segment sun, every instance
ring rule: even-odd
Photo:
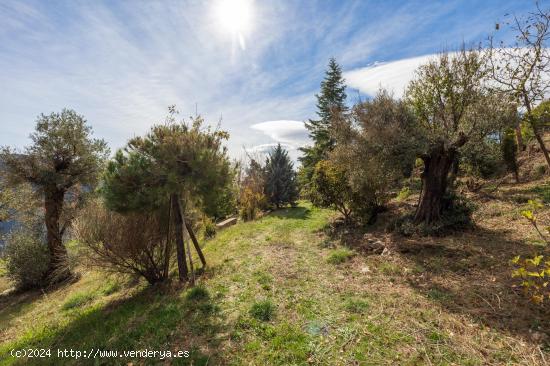
[[[242,43],[246,34],[250,31],[252,20],[252,0],[219,0],[216,11],[217,17],[220,24],[224,31],[231,32],[234,36],[238,37],[240,42]]]

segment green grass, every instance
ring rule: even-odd
[[[259,320],[264,321],[269,321],[273,319],[275,315],[276,307],[270,300],[263,300],[253,304],[249,312],[252,317]]]
[[[347,248],[331,249],[320,245],[327,240],[323,230],[335,212],[314,208],[302,202],[299,207],[279,210],[256,221],[241,223],[222,230],[205,244],[204,251],[208,265],[205,273],[197,278],[197,286],[193,288],[177,284],[150,287],[143,283],[124,285],[97,272],[86,270],[78,282],[44,294],[40,291],[0,298],[0,365],[24,364],[36,365],[89,364],[75,359],[14,359],[8,354],[12,348],[22,348],[138,350],[190,350],[192,355],[187,359],[168,360],[167,365],[192,365],[448,365],[518,364],[518,351],[528,355],[529,347],[523,338],[504,329],[490,328],[458,311],[444,307],[453,297],[434,286],[426,288],[409,283],[404,270],[393,257],[363,256]],[[115,361],[121,364],[157,365],[161,361],[153,359],[127,358]],[[419,277],[430,271],[429,264],[410,263],[411,275]],[[94,360],[98,364],[110,364],[109,360]]]
[[[534,193],[537,197],[545,203],[550,203],[550,184],[546,183],[547,184],[542,184],[531,189],[529,193]]]
[[[75,308],[82,307],[87,304],[93,301],[95,297],[95,295],[96,294],[83,292],[84,293],[77,293],[69,297],[66,301],[62,306],[63,311],[64,310],[69,310]]]
[[[341,249],[336,249],[331,252],[328,257],[327,260],[328,263],[337,265],[345,262],[351,259],[355,254],[353,251],[345,248],[339,248]]]

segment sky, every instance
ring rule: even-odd
[[[303,122],[315,116],[315,96],[330,56],[342,66],[348,87],[348,104],[373,96],[381,86],[392,90],[398,98],[419,65],[443,50],[454,50],[464,42],[468,45],[484,42],[507,13],[522,16],[535,7],[531,0],[369,1],[234,0],[190,1],[135,0],[121,1],[84,1],[74,0],[24,1],[0,0],[0,146],[8,145],[20,148],[28,144],[37,116],[69,108],[85,116],[94,131],[94,136],[105,139],[113,151],[124,146],[129,138],[146,133],[153,124],[163,122],[169,105],[176,105],[182,119],[199,113],[209,123],[229,131],[228,151],[233,158],[241,159],[245,152],[258,155],[281,143],[295,160],[299,153],[298,148],[309,142]],[[512,33],[500,29],[500,37],[511,39]]]

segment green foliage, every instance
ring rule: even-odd
[[[531,115],[533,124],[535,125],[537,129],[550,127],[550,100],[547,99],[543,101],[535,107],[532,111]]]
[[[227,187],[229,181],[231,181],[230,166],[226,151],[222,143],[229,135],[223,131],[202,128],[204,122],[201,117],[197,117],[188,124],[184,121],[176,123],[175,116],[177,112],[171,107],[167,123],[153,126],[146,136],[132,138],[123,150],[117,151],[114,159],[109,162],[104,178],[102,193],[109,208],[119,212],[130,212],[145,209],[155,209],[166,203],[170,194],[183,192],[186,200],[190,200],[198,207],[211,214]]]
[[[268,202],[278,208],[284,205],[289,204],[294,205],[298,198],[298,194],[296,178],[296,174],[293,168],[293,164],[288,155],[288,152],[282,148],[279,143],[276,148],[270,153],[266,161],[265,172],[265,192]]]
[[[30,136],[32,144],[24,149],[23,155],[4,147],[0,153],[0,159],[6,166],[6,181],[13,186],[23,182],[30,183],[37,192],[43,195],[44,203],[44,216],[45,226],[48,232],[47,239],[50,250],[50,260],[49,277],[53,281],[69,277],[67,251],[63,244],[63,236],[75,214],[75,210],[81,206],[88,191],[94,186],[109,152],[105,141],[92,138],[92,130],[83,117],[72,110],[65,109],[60,113],[53,113],[49,115],[42,115],[38,118],[34,132]]]
[[[353,257],[355,256],[355,252],[346,248],[340,248],[332,251],[327,259],[327,262],[331,264],[335,264],[335,265],[343,263],[349,260]]]
[[[49,253],[46,245],[38,233],[29,230],[21,229],[12,232],[7,236],[5,254],[6,274],[14,283],[20,289],[36,288],[45,285],[46,274],[49,267]]]
[[[411,194],[411,191],[409,187],[407,186],[401,189],[396,198],[399,201],[403,201],[407,199]]]
[[[531,258],[523,258],[517,256],[511,260],[514,269],[511,276],[520,280],[519,285],[523,290],[525,295],[533,302],[537,304],[542,304],[546,298],[550,301],[550,260],[544,260],[544,255],[535,255]],[[544,207],[540,201],[529,200],[526,208],[521,211],[521,215],[532,224],[538,234],[546,245],[550,244],[548,237],[540,230],[537,218],[537,211]],[[550,233],[550,227],[546,227],[545,231]]]
[[[261,321],[265,321],[265,322],[269,321],[273,319],[275,315],[276,307],[271,300],[261,300],[263,301],[255,302],[252,306],[249,312],[252,317]]]
[[[481,140],[477,139],[468,142],[462,147],[460,155],[460,167],[468,176],[473,177],[487,179],[493,178],[502,174],[505,166],[503,159],[503,150],[504,145],[500,143],[493,137],[487,137]]]
[[[351,210],[351,206],[353,199],[353,194],[344,170],[340,169],[332,160],[321,160],[316,164],[311,182],[311,194],[310,196],[312,203],[320,207],[331,207],[343,214],[346,220],[350,220]]]
[[[239,214],[242,219],[246,221],[250,220],[254,220],[259,212],[267,208],[268,205],[267,198],[264,192],[265,184],[265,172],[263,167],[256,161],[253,158],[246,170],[244,178],[240,186],[239,199]]]
[[[444,53],[437,58],[418,68],[416,78],[409,83],[405,95],[405,99],[416,115],[415,124],[419,138],[419,155],[425,163],[423,189],[414,222],[432,224],[441,219],[444,196],[447,192],[448,176],[460,153],[468,155],[468,150],[476,147],[489,135],[501,130],[503,125],[508,125],[511,119],[517,118],[516,112],[505,97],[492,92],[488,89],[486,81],[488,77],[485,55],[475,50],[462,49],[454,54]]]
[[[395,100],[386,92],[381,90],[373,100],[356,105],[351,117],[339,119],[335,125],[336,146],[330,155],[330,159],[339,172],[343,172],[344,176],[339,175],[339,193],[344,193],[344,198],[349,201],[348,207],[356,220],[363,223],[372,223],[389,198],[389,191],[404,175],[414,164],[415,153],[417,149],[414,134],[412,116],[407,107],[403,102]]]
[[[545,299],[550,300],[550,260],[545,261],[543,255],[536,255],[532,258],[522,258],[518,256],[511,261],[515,268],[512,272],[512,278],[516,278],[520,280],[519,286],[523,289],[524,293],[530,300],[536,304],[543,304]]]
[[[208,239],[213,238],[216,234],[217,233],[215,224],[210,218],[206,217],[205,217],[202,224],[203,226],[204,233],[204,237]]]

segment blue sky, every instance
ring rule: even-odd
[[[233,157],[242,157],[243,146],[251,151],[263,151],[276,142],[282,142],[296,158],[296,148],[308,142],[302,121],[315,116],[315,96],[329,57],[334,56],[345,70],[350,101],[372,93],[381,85],[392,89],[398,96],[417,65],[439,51],[485,40],[506,13],[524,14],[534,7],[534,2],[527,0],[504,1],[280,1],[238,0],[247,4],[249,11],[247,26],[238,34],[224,26],[225,15],[219,11],[223,0],[203,1],[22,1],[1,0],[0,8],[0,145],[24,146],[39,114],[71,108],[84,115],[93,127],[96,136],[106,139],[113,150],[123,146],[129,137],[145,133],[153,123],[162,121],[169,105],[176,104],[182,116],[194,115],[196,108],[212,125],[222,119],[221,126],[232,134],[227,146]]]

